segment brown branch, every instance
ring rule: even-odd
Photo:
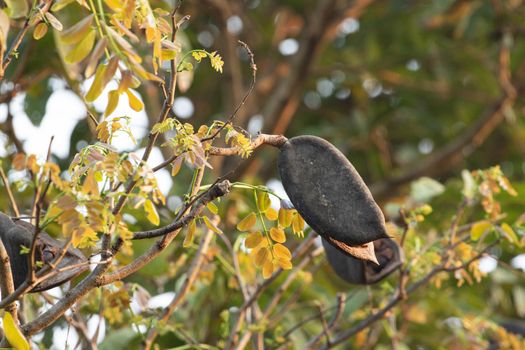
[[[9,256],[3,243],[0,238],[0,289],[2,296],[2,302],[10,295],[14,292],[14,285],[11,266]],[[18,319],[17,314],[17,306],[15,302],[10,302],[5,306],[5,310],[10,313],[15,321],[19,320]]]
[[[135,232],[132,239],[136,240],[153,238],[166,235],[167,234],[183,227],[200,214],[207,204],[215,199],[225,195],[229,192],[231,185],[228,180],[223,180],[223,181],[212,186],[195,204],[188,215],[163,227],[151,230]]]
[[[225,180],[211,187],[192,209],[189,214],[160,229],[135,233],[136,235],[144,237],[149,236],[148,238],[162,236],[162,238],[158,241],[145,253],[131,263],[114,272],[100,278],[100,283],[104,285],[124,278],[140,269],[161,253],[178,234],[183,226],[187,224],[196,216],[200,214],[208,202],[228,193],[230,188],[229,182]],[[119,247],[117,244],[112,251],[117,251]]]
[[[42,19],[38,19],[32,23],[31,22],[32,17],[28,16],[23,25],[22,29],[19,31],[10,48],[6,53],[3,58],[2,65],[0,72],[0,80],[4,77],[5,70],[7,69],[13,58],[16,54],[15,53],[18,49],[28,31],[30,24],[36,25],[42,21]],[[42,17],[47,12],[48,12],[53,2],[52,0],[46,0],[36,7],[35,13],[35,17],[37,15]]]
[[[158,119],[158,123],[162,123],[168,116],[172,108],[176,93],[177,69],[176,59],[175,58],[170,61],[170,80],[168,90],[168,95],[164,102],[161,112]],[[172,26],[171,42],[175,43],[176,39],[176,35],[181,25],[191,18],[189,16],[185,16],[177,22],[176,15],[182,3],[180,0],[179,2],[172,12],[171,16]],[[148,142],[141,161],[146,162],[160,133],[150,133],[148,138]]]
[[[162,123],[169,115],[172,108],[176,92],[177,72],[176,61],[176,57],[170,61],[170,79],[168,91],[168,94],[165,100],[160,114],[158,118],[158,123]],[[181,25],[189,20],[189,16],[185,16],[177,22],[176,17],[177,12],[180,7],[182,2],[180,0],[179,2],[172,12],[171,16],[172,24],[172,29],[171,40],[174,44],[176,40],[176,35]],[[133,180],[134,176],[132,176],[125,188],[125,192],[119,199],[113,211],[114,215],[118,214],[124,205],[128,197],[127,194],[131,193],[137,181],[138,180]],[[148,142],[146,146],[141,160],[143,164],[146,163],[149,157],[159,135],[159,133],[154,133],[150,132],[148,136]]]
[[[251,141],[250,146],[252,150],[257,148],[264,144],[269,145],[276,147],[281,147],[288,139],[282,135],[275,135],[261,134]],[[209,155],[222,156],[226,156],[241,155],[243,151],[240,147],[222,148],[212,146],[208,152]]]

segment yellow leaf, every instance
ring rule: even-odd
[[[501,229],[505,232],[506,236],[507,239],[511,242],[517,244],[519,241],[517,236],[511,226],[506,223],[504,223],[501,225]]]
[[[24,170],[26,165],[26,155],[23,153],[17,153],[13,159],[12,163],[12,167],[16,170]]]
[[[246,248],[252,249],[257,247],[262,243],[264,239],[260,232],[253,232],[248,235],[245,241],[245,244]]]
[[[183,243],[183,247],[185,247],[185,248],[189,246],[193,243],[194,234],[196,230],[196,224],[195,220],[193,220],[189,223],[186,235]]]
[[[3,324],[4,332],[10,344],[17,350],[29,350],[30,348],[29,342],[25,338],[22,333],[17,326],[12,316],[9,312],[5,312],[3,319]]]
[[[133,110],[137,111],[137,112],[142,110],[144,107],[142,101],[131,92],[132,91],[128,89],[125,91],[128,97],[129,101],[129,105]]]
[[[56,207],[64,211],[71,210],[75,209],[78,204],[77,203],[72,197],[68,195],[64,195],[57,200]]]
[[[212,213],[217,215],[218,213],[218,207],[212,202],[208,202],[207,205],[207,207]]]
[[[270,235],[273,240],[278,243],[283,243],[286,241],[286,237],[283,229],[281,228],[272,227],[270,230]]]
[[[157,226],[159,225],[160,221],[160,219],[155,207],[151,200],[147,199],[149,200],[146,200],[144,205],[144,209],[147,215],[147,219],[153,224]]]
[[[242,232],[248,230],[254,226],[256,222],[256,216],[253,212],[249,214],[244,218],[237,224],[237,229]]]
[[[64,43],[69,45],[74,44],[78,42],[84,38],[88,33],[91,27],[93,19],[93,13],[85,18],[63,32],[60,36],[60,40]]]
[[[257,200],[259,209],[261,212],[265,212],[270,206],[271,205],[271,201],[267,192],[259,192],[257,196]]]
[[[107,46],[107,38],[103,38],[98,41],[89,58],[84,73],[85,78],[88,78],[92,76],[95,72],[96,67],[99,60],[102,56],[104,53]]]
[[[109,132],[107,126],[108,125],[107,121],[100,122],[96,129],[97,131],[97,138],[101,141],[103,142],[107,142],[109,138]]]
[[[175,59],[176,55],[177,55],[177,51],[172,49],[161,49],[161,60],[165,61],[169,61]]]
[[[487,220],[482,220],[484,221],[480,221],[473,224],[470,231],[470,236],[473,241],[477,241],[485,232],[493,226],[491,222]]]
[[[94,247],[98,239],[97,233],[89,226],[82,226],[80,229],[76,230],[72,240],[74,247],[81,248],[87,248]]]
[[[299,233],[303,230],[305,223],[302,217],[296,211],[296,213],[293,218],[292,225],[292,227],[294,234],[298,234]]]
[[[48,30],[47,24],[43,23],[40,23],[36,26],[34,31],[33,34],[33,38],[36,40],[38,40],[45,36]]]
[[[102,92],[104,88],[106,83],[104,81],[104,74],[106,70],[107,66],[103,64],[101,64],[97,67],[94,79],[90,88],[85,97],[86,101],[89,102],[93,102]]]
[[[218,234],[222,234],[223,233],[212,221],[211,222],[207,216],[203,216],[202,218],[205,224],[208,228],[209,229],[214,232]]]
[[[109,115],[114,111],[118,104],[119,100],[119,92],[116,90],[110,90],[108,94],[108,103],[105,111],[104,116],[108,116]]]
[[[183,158],[179,156],[172,162],[172,169],[171,174],[172,176],[176,176],[180,170],[181,168]]]
[[[290,260],[286,259],[278,258],[277,261],[278,265],[284,270],[288,270],[292,269],[293,266]]]
[[[291,260],[292,256],[290,250],[289,252],[288,248],[283,245],[279,243],[278,243],[273,246],[273,251],[277,259]]]
[[[265,215],[268,220],[273,221],[278,219],[278,214],[276,210],[270,207],[265,211]]]
[[[95,40],[96,35],[94,30],[91,30],[82,40],[79,44],[75,46],[72,50],[68,52],[64,59],[67,63],[71,64],[79,62],[83,60],[91,51],[93,47]]]
[[[271,255],[269,249],[265,247],[263,247],[256,252],[255,257],[255,265],[260,267],[264,265],[267,261],[270,261],[271,263]]]
[[[103,79],[104,85],[105,85],[115,77],[116,71],[118,67],[119,61],[119,60],[118,56],[113,56],[109,61],[107,64],[107,68],[104,72]]]
[[[293,216],[293,211],[288,209],[280,208],[278,214],[278,221],[280,226],[284,228],[286,228],[290,226],[292,222]]]
[[[265,279],[267,279],[271,277],[274,271],[274,265],[272,261],[270,260],[268,260],[264,263],[262,271],[263,277]]]
[[[89,170],[87,174],[82,187],[82,192],[86,194],[91,194],[96,197],[100,196],[99,195],[99,191],[98,184],[95,178],[94,174],[92,170]]]

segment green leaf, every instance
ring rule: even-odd
[[[24,0],[5,0],[5,4],[6,4],[8,9],[7,12],[9,16],[10,17],[15,19],[27,16],[29,9],[28,2]]]
[[[82,40],[79,44],[74,47],[65,57],[64,59],[66,63],[73,64],[81,61],[88,56],[92,49],[94,44],[96,35],[95,31],[91,30]]]
[[[487,220],[483,220],[475,223],[471,226],[470,236],[473,241],[477,241],[486,231],[493,227],[492,223],[491,222]]]
[[[147,199],[149,200],[146,200],[144,205],[144,209],[147,215],[147,219],[153,224],[157,226],[159,225],[160,221],[160,219],[155,207],[151,200]]]
[[[29,350],[30,348],[29,342],[26,340],[22,333],[17,326],[12,316],[9,312],[5,312],[3,319],[3,324],[4,332],[10,344],[17,350]]]

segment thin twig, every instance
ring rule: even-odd
[[[227,125],[231,124],[237,115],[238,111],[242,108],[251,94],[256,84],[257,66],[256,66],[253,53],[247,44],[242,41],[238,40],[238,43],[245,49],[248,54],[250,58],[250,67],[252,71],[252,81],[248,89],[240,103],[236,107],[232,114],[229,117],[226,122],[225,122],[211,135],[207,137],[201,139],[201,142],[204,142],[215,139],[220,133]]]
[[[11,205],[12,209],[16,217],[20,216],[20,212],[17,204],[10,187],[8,179],[2,167],[0,165],[0,176],[2,180]]]

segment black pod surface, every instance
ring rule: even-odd
[[[30,248],[35,227],[29,223],[20,220],[14,221],[8,216],[0,212],[0,237],[9,256],[15,290],[26,280],[29,269],[28,254],[21,254],[22,246]],[[38,292],[46,290],[62,284],[88,269],[87,260],[81,252],[77,249],[69,247],[66,251],[62,259],[54,270],[63,270],[53,274],[33,288],[30,292]],[[40,232],[36,244],[35,256],[36,261],[51,262],[61,254],[63,243],[53,238],[44,232]]]
[[[375,252],[379,265],[370,262],[357,259],[342,252],[329,243],[324,239],[322,239],[328,261],[333,269],[339,277],[349,283],[366,285],[376,283],[383,279],[401,266],[402,262],[401,250],[395,241],[389,238],[383,238],[373,242]]]
[[[300,136],[289,139],[280,149],[278,164],[280,174],[284,188],[294,206],[305,220],[317,233],[326,238],[331,238],[351,246],[358,246],[378,239],[387,237],[384,221],[384,216],[361,177],[349,161],[340,151],[327,141],[321,138],[313,136]]]

